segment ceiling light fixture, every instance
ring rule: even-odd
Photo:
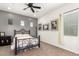
[[[9,6],[8,9],[11,9]]]
[[[24,10],[23,12],[25,12]]]
[[[34,16],[36,16],[35,14]]]

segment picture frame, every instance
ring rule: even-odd
[[[8,25],[13,25],[13,20],[12,19],[8,19]]]
[[[38,30],[42,30],[42,24],[38,24]]]
[[[49,30],[49,24],[44,24],[43,26],[43,30]]]
[[[51,21],[51,30],[56,30],[57,28],[57,20],[53,21]]]
[[[5,36],[5,32],[0,32],[0,36]]]

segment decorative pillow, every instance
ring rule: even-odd
[[[32,37],[28,34],[23,34],[23,37],[31,38]]]
[[[17,37],[19,39],[30,38],[31,38],[33,37],[28,34],[16,34],[15,37]]]
[[[16,34],[15,37],[21,37],[23,35],[21,34]]]

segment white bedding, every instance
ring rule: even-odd
[[[34,38],[28,34],[16,34],[13,40],[11,47],[12,50],[14,50],[15,46],[15,38],[16,36],[19,41],[19,43],[17,43],[17,49],[19,45],[20,48],[21,47],[23,46],[24,47],[28,45],[29,43],[33,44],[33,45],[38,43],[38,39],[36,38]],[[28,39],[26,38],[30,38],[32,39]],[[23,40],[24,39],[25,39],[27,40]],[[21,41],[20,39],[21,39],[22,39]],[[18,41],[17,40],[17,42],[18,42]]]

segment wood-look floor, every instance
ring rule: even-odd
[[[44,43],[41,42],[41,47],[39,48],[34,48],[30,50],[27,50],[23,52],[24,51],[21,51],[17,54],[20,56],[77,56],[79,55],[65,50],[51,45]],[[11,52],[10,46],[0,46],[0,56],[14,56],[14,52],[12,50]]]

